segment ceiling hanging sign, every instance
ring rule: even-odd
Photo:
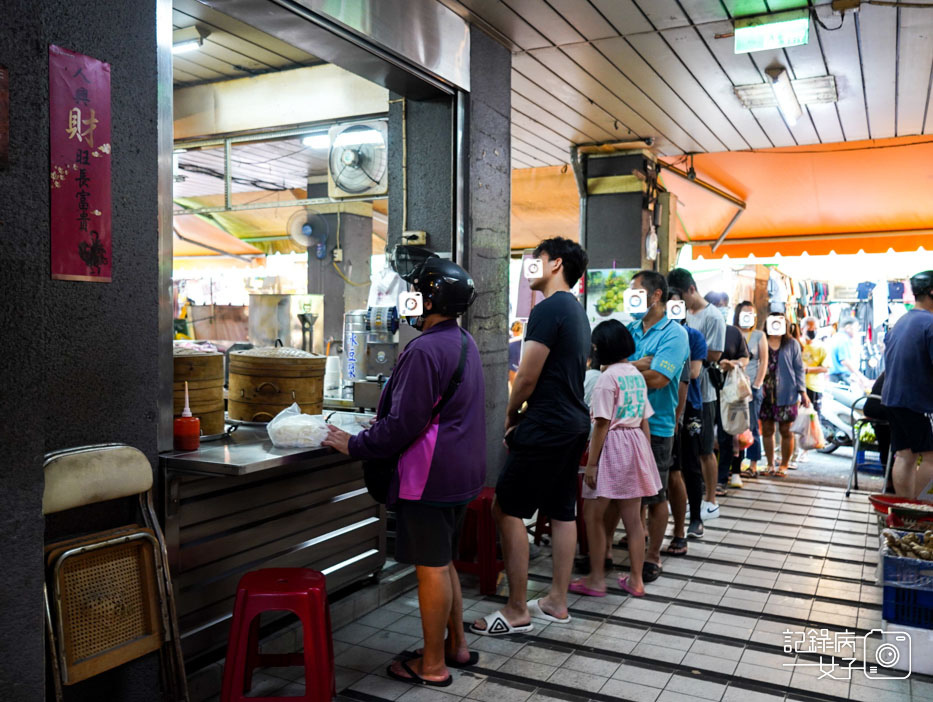
[[[112,272],[111,127],[111,75],[110,64],[52,45],[49,49],[50,87],[49,101],[50,117],[51,273],[53,279],[110,283]]]
[[[807,44],[809,37],[809,8],[796,9],[759,16],[738,18],[734,20],[734,53],[736,54],[770,50]]]

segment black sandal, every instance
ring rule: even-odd
[[[646,561],[643,565],[643,582],[648,583],[656,581],[660,576],[663,568],[659,565]]]
[[[686,555],[688,550],[688,543],[686,538],[678,537],[673,537],[665,552],[669,555],[678,556]]]
[[[476,665],[479,659],[479,653],[475,651],[469,651],[469,656],[467,662],[460,662],[455,658],[446,653],[445,654],[445,663],[449,669],[450,668],[461,669]],[[405,654],[410,656],[409,660],[412,660],[423,657],[423,649],[419,649],[412,654]]]
[[[396,680],[406,683],[417,685],[439,687],[447,687],[451,685],[453,681],[452,675],[441,681],[435,681],[424,679],[414,672],[407,662],[403,661],[398,661],[401,667],[410,677],[403,676],[393,671],[391,663],[386,670],[388,676]]]

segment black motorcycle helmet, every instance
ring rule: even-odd
[[[476,297],[474,282],[466,270],[452,261],[438,257],[431,257],[418,266],[407,279],[413,290],[421,293],[423,300],[430,300],[432,304],[430,313],[437,313],[442,315],[455,317],[464,314]]]
[[[933,297],[933,270],[929,270],[917,274],[910,278],[911,289],[915,297],[925,295]]]

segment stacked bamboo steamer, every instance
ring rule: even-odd
[[[246,421],[268,421],[295,401],[305,414],[321,414],[323,409],[323,381],[326,357],[289,347],[261,347],[242,351],[230,352],[229,374],[228,412],[231,419]]]
[[[224,433],[224,377],[223,354],[216,352],[207,352],[181,347],[173,350],[174,373],[173,394],[173,414],[176,418],[181,416],[185,399],[185,382],[188,382],[190,408],[193,416],[199,418],[201,431],[204,436]]]

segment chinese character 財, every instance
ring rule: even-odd
[[[91,108],[89,119],[83,119],[80,107],[73,107],[69,113],[68,126],[66,130],[69,139],[76,139],[80,142],[86,142],[90,148],[94,148],[93,135],[99,121],[96,117],[95,110]],[[81,128],[82,125],[86,127],[83,131]]]

